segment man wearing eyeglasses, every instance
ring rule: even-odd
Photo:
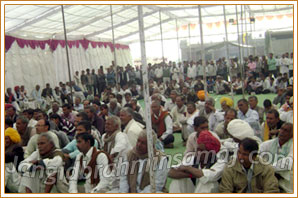
[[[59,140],[56,134],[50,131],[49,132],[50,125],[48,120],[46,120],[42,119],[38,121],[35,127],[36,127],[36,132],[38,133],[31,137],[25,150],[24,158],[26,158],[32,154],[33,152],[37,150],[37,141],[39,136],[43,133],[47,133],[51,135],[52,137],[56,148],[60,148],[59,141]]]

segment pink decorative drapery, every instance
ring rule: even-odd
[[[41,49],[45,49],[45,45],[48,44],[53,52],[54,51],[55,51],[58,45],[61,45],[64,49],[65,45],[65,40],[58,40],[54,39],[44,40],[32,40],[22,39],[10,36],[5,36],[5,46],[6,52],[10,49],[12,44],[16,41],[19,47],[24,48],[25,46],[29,46],[33,49],[37,48],[35,47],[40,47]],[[105,48],[108,47],[113,51],[114,51],[114,47],[113,43],[109,42],[100,42],[92,41],[85,39],[81,39],[83,40],[68,40],[68,45],[70,48],[74,47],[78,48],[80,44],[86,50],[88,47],[90,42],[93,48],[100,47],[104,46]],[[116,49],[129,49],[129,46],[120,44],[115,44]]]

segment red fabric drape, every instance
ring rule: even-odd
[[[5,36],[5,48],[7,52],[10,49],[12,44],[16,41],[19,47],[24,48],[25,46],[29,46],[33,49],[37,48],[35,47],[40,47],[41,49],[45,49],[46,44],[50,45],[51,51],[55,51],[58,46],[59,45],[63,47],[64,49],[65,45],[65,40],[57,40],[53,39],[45,40],[30,40],[22,39],[10,36]],[[72,40],[68,41],[68,45],[70,48],[74,47],[78,48],[80,44],[85,49],[87,49],[90,42],[92,48],[100,47],[104,46],[105,48],[108,46],[110,47],[111,51],[114,51],[114,47],[113,43],[109,42],[100,42],[92,41],[85,39],[81,39],[83,40]],[[120,44],[115,44],[116,49],[129,49],[129,46]]]

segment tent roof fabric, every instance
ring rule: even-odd
[[[5,34],[21,38],[39,39],[43,40],[48,39],[63,39],[64,35],[61,10],[61,5],[5,5]],[[111,19],[110,5],[64,5],[64,9],[67,33],[69,39],[82,39],[84,38],[97,41],[111,41],[112,36]],[[162,23],[162,28],[164,32],[172,31],[175,37],[176,23],[176,19],[179,26],[191,24],[198,24],[198,5],[143,5],[144,23],[146,33],[146,39],[160,38],[160,16]],[[112,5],[115,39],[116,42],[125,43],[129,44],[138,41],[139,37],[138,33],[138,18],[137,5]],[[255,17],[273,14],[286,14],[293,13],[293,5],[245,5],[245,8],[250,15]],[[202,15],[204,24],[223,20],[223,9],[222,5],[202,5]],[[232,17],[235,17],[235,5],[226,5],[226,10],[227,20]]]

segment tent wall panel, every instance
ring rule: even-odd
[[[66,55],[66,50],[60,45],[57,46],[56,50],[52,52],[49,45],[47,43],[44,50],[38,47],[33,49],[29,46],[25,46],[22,49],[15,41],[5,55],[5,77],[6,75],[5,84],[6,88],[10,87],[12,88],[18,85],[24,85],[29,95],[38,83],[43,88],[47,82],[49,83],[53,89],[60,81],[65,82],[69,81],[67,62]],[[89,47],[85,50],[81,44],[77,47],[69,48],[70,67],[72,80],[75,71],[80,71],[88,68],[97,70],[102,65],[105,69],[110,66],[112,61],[115,59],[110,47],[101,46],[93,48],[89,42]],[[125,66],[128,64],[133,64],[131,54],[129,49],[116,49],[117,61],[117,65],[121,66]]]

